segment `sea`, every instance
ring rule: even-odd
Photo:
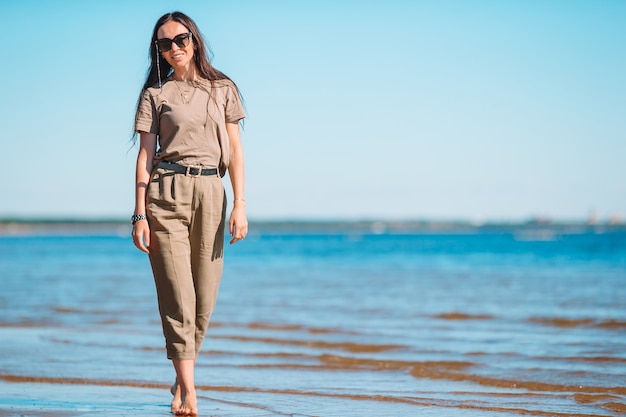
[[[270,223],[252,224],[248,239],[226,247],[224,272],[216,309],[195,370],[201,416],[494,416],[626,416],[626,228],[507,225],[500,227],[391,227],[383,222],[361,223]],[[0,235],[0,416],[170,416],[170,388],[175,376],[166,355],[148,257],[134,248],[127,225],[96,228],[68,227],[5,228]]]

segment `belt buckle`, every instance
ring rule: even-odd
[[[188,166],[187,165],[185,174],[186,176],[195,178],[200,177],[202,172],[202,168],[198,166],[199,167],[193,166]],[[191,173],[191,169],[195,169],[193,168],[197,169],[197,174],[193,174]]]

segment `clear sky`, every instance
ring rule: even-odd
[[[134,206],[134,166],[137,149],[129,143],[137,98],[147,70],[150,36],[154,23],[165,12],[179,10],[191,15],[212,46],[215,66],[235,80],[244,94],[248,116],[242,138],[246,157],[246,196],[249,219],[410,219],[525,220],[537,215],[554,219],[584,219],[593,211],[602,219],[626,213],[626,0],[365,1],[53,1],[3,0],[0,5],[3,27],[3,64],[0,68],[0,141],[3,153],[0,216],[79,217],[130,217]]]

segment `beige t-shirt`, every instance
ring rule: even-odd
[[[208,80],[188,82],[176,81],[168,77],[159,89],[159,85],[148,88],[144,91],[140,100],[135,121],[135,131],[157,134],[158,147],[154,162],[155,166],[161,161],[175,162],[185,165],[219,167],[222,176],[228,165],[229,147],[226,123],[235,123],[246,116],[233,82],[227,79],[214,81],[213,89]]]

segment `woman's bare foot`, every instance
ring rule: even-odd
[[[179,384],[175,381],[173,385],[171,387],[171,392],[174,397],[171,403],[171,412],[178,415],[178,414],[181,409],[182,405],[181,390]]]
[[[194,416],[198,414],[197,407],[197,400],[194,382],[194,373],[195,359],[171,359],[176,372],[176,379],[180,391],[180,395],[182,399],[182,404],[175,413],[177,415],[181,415]]]
[[[183,403],[176,415],[193,416],[198,416],[197,404],[197,400],[196,396],[194,391],[194,393],[187,393]]]

